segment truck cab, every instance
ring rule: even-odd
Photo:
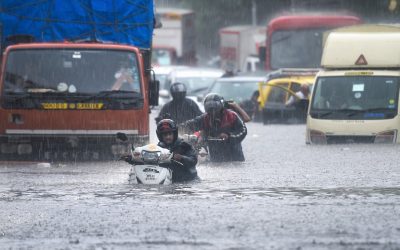
[[[358,17],[349,15],[312,13],[306,13],[304,14],[283,15],[275,18],[270,21],[267,28],[265,67],[266,71],[276,70],[283,68],[318,68],[320,64],[323,46],[324,32],[336,28],[358,24],[362,22]]]
[[[158,97],[158,84],[151,75],[151,45],[154,21],[153,1],[138,0],[134,4],[119,1],[93,2],[88,6],[84,3],[42,1],[27,5],[19,1],[3,0],[0,12],[0,22],[3,26],[3,36],[1,40],[4,50],[1,67],[0,86],[0,161],[65,161],[88,160],[111,160],[128,151],[132,145],[141,145],[149,141],[149,105],[157,105]],[[116,139],[116,132],[122,132],[128,135],[129,143]],[[141,5],[140,14],[132,15],[132,11],[137,13],[139,1]],[[103,8],[109,10],[104,13]],[[128,29],[130,35],[126,36]]]

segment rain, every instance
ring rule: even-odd
[[[2,66],[0,82],[0,249],[336,249],[400,249],[400,171],[399,164],[400,22],[400,1],[396,0],[272,0],[150,0],[116,1],[84,0],[78,2],[1,0],[0,7]],[[215,157],[212,145],[228,148],[236,134],[234,130],[215,136],[207,133],[207,126],[195,132],[188,121],[206,112],[210,120],[214,119],[206,101],[210,93],[222,96],[223,109],[235,114],[237,124],[244,124],[245,138],[240,142],[245,161]],[[178,170],[166,167],[174,164],[183,168],[187,161],[175,158],[176,150],[154,145],[168,137],[160,132],[163,119],[174,119],[178,127],[175,131],[195,151],[197,176],[190,181],[176,181]],[[190,105],[177,105],[171,113],[164,108],[179,98],[173,93],[176,82]],[[191,112],[192,105],[199,108]]]

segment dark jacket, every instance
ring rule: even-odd
[[[202,114],[198,106],[193,100],[186,98],[185,99],[177,101],[178,100],[173,100],[165,104],[162,108],[159,113],[159,115],[156,119],[157,124],[161,119],[171,119],[177,123],[178,124],[180,124],[186,121],[193,119],[198,116]]]
[[[158,145],[161,147],[169,149],[171,152],[179,154],[183,156],[183,157],[180,161],[183,165],[173,162],[166,164],[161,165],[161,166],[170,168],[173,172],[172,177],[172,181],[175,182],[189,181],[197,178],[197,172],[196,168],[197,160],[197,154],[193,147],[189,144],[183,141],[182,139],[178,138],[173,145],[167,145],[163,142],[159,142]]]
[[[236,161],[244,161],[245,159],[242,149],[241,142],[247,134],[247,128],[243,122],[235,112],[224,108],[221,120],[213,122],[208,114],[204,114],[195,118],[195,119],[186,122],[186,127],[193,131],[202,130],[206,138],[209,137],[218,137],[221,133],[225,133],[229,135],[228,139],[224,141],[207,141],[211,161],[215,162]]]

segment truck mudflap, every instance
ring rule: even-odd
[[[17,134],[19,135],[4,135],[0,136],[0,161],[89,161],[116,160],[123,154],[127,154],[133,145],[135,147],[147,144],[149,141],[149,135],[127,135],[129,139],[128,142],[123,142],[116,138],[116,136],[111,134],[105,135],[59,135],[55,134],[47,135]]]

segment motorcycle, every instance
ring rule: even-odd
[[[144,146],[135,148],[132,147],[130,154],[122,157],[121,159],[127,162],[132,165],[131,169],[129,173],[129,183],[134,184],[159,185],[170,185],[172,182],[172,177],[173,173],[171,169],[161,166],[162,164],[166,164],[172,162],[183,164],[172,159],[173,155],[169,150],[161,147],[155,144],[149,144]],[[128,139],[126,135],[122,133],[117,133],[117,138],[123,141],[127,141]]]

